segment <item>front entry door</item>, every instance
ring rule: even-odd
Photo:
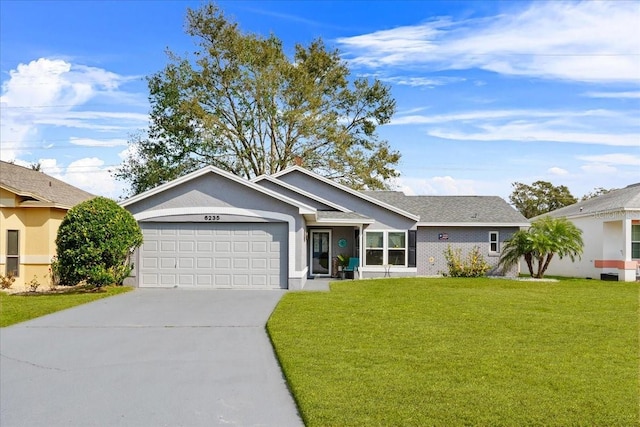
[[[331,232],[328,230],[312,230],[310,242],[311,244],[310,253],[311,257],[310,262],[310,275],[322,275],[327,276],[331,275]]]

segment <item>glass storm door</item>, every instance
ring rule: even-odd
[[[318,230],[312,230],[310,242],[311,244],[310,252],[311,258],[310,263],[311,275],[331,275],[331,232],[327,230],[322,231]]]

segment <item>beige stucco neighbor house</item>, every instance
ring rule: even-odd
[[[78,203],[93,198],[91,194],[38,171],[5,162],[0,162],[0,272],[4,277],[11,273],[17,278],[12,288],[21,289],[35,277],[41,284],[47,283],[51,260],[56,252],[55,240],[58,228],[67,211]]]
[[[574,277],[585,277],[624,281],[635,281],[640,274],[640,184],[633,184],[621,189],[559,209],[548,214],[555,217],[566,217],[583,231],[584,251],[582,259],[573,262],[569,259],[553,259],[546,274]]]

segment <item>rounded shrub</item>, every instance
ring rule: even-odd
[[[67,212],[59,228],[56,240],[57,250],[57,259],[52,266],[61,285],[75,285],[82,282],[95,286],[120,285],[131,271],[130,258],[131,253],[142,244],[143,237],[139,226],[131,214],[112,200],[102,197],[97,197],[77,205]]]

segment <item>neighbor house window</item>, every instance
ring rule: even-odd
[[[631,238],[632,252],[632,258],[635,259],[640,259],[640,224],[636,225],[632,225],[632,234]]]
[[[384,232],[368,232],[364,235],[366,236],[365,249],[366,250],[365,255],[366,255],[365,260],[366,265],[383,265],[384,245]]]
[[[7,230],[7,245],[6,268],[6,275],[18,276],[19,270],[19,230]]]
[[[495,231],[493,231],[489,233],[490,252],[497,253],[500,251],[499,244],[499,232]]]
[[[404,231],[390,231],[388,232],[366,232],[365,239],[366,246],[365,251],[365,265],[372,266],[391,265],[402,266],[406,266],[407,262],[407,233]]]

